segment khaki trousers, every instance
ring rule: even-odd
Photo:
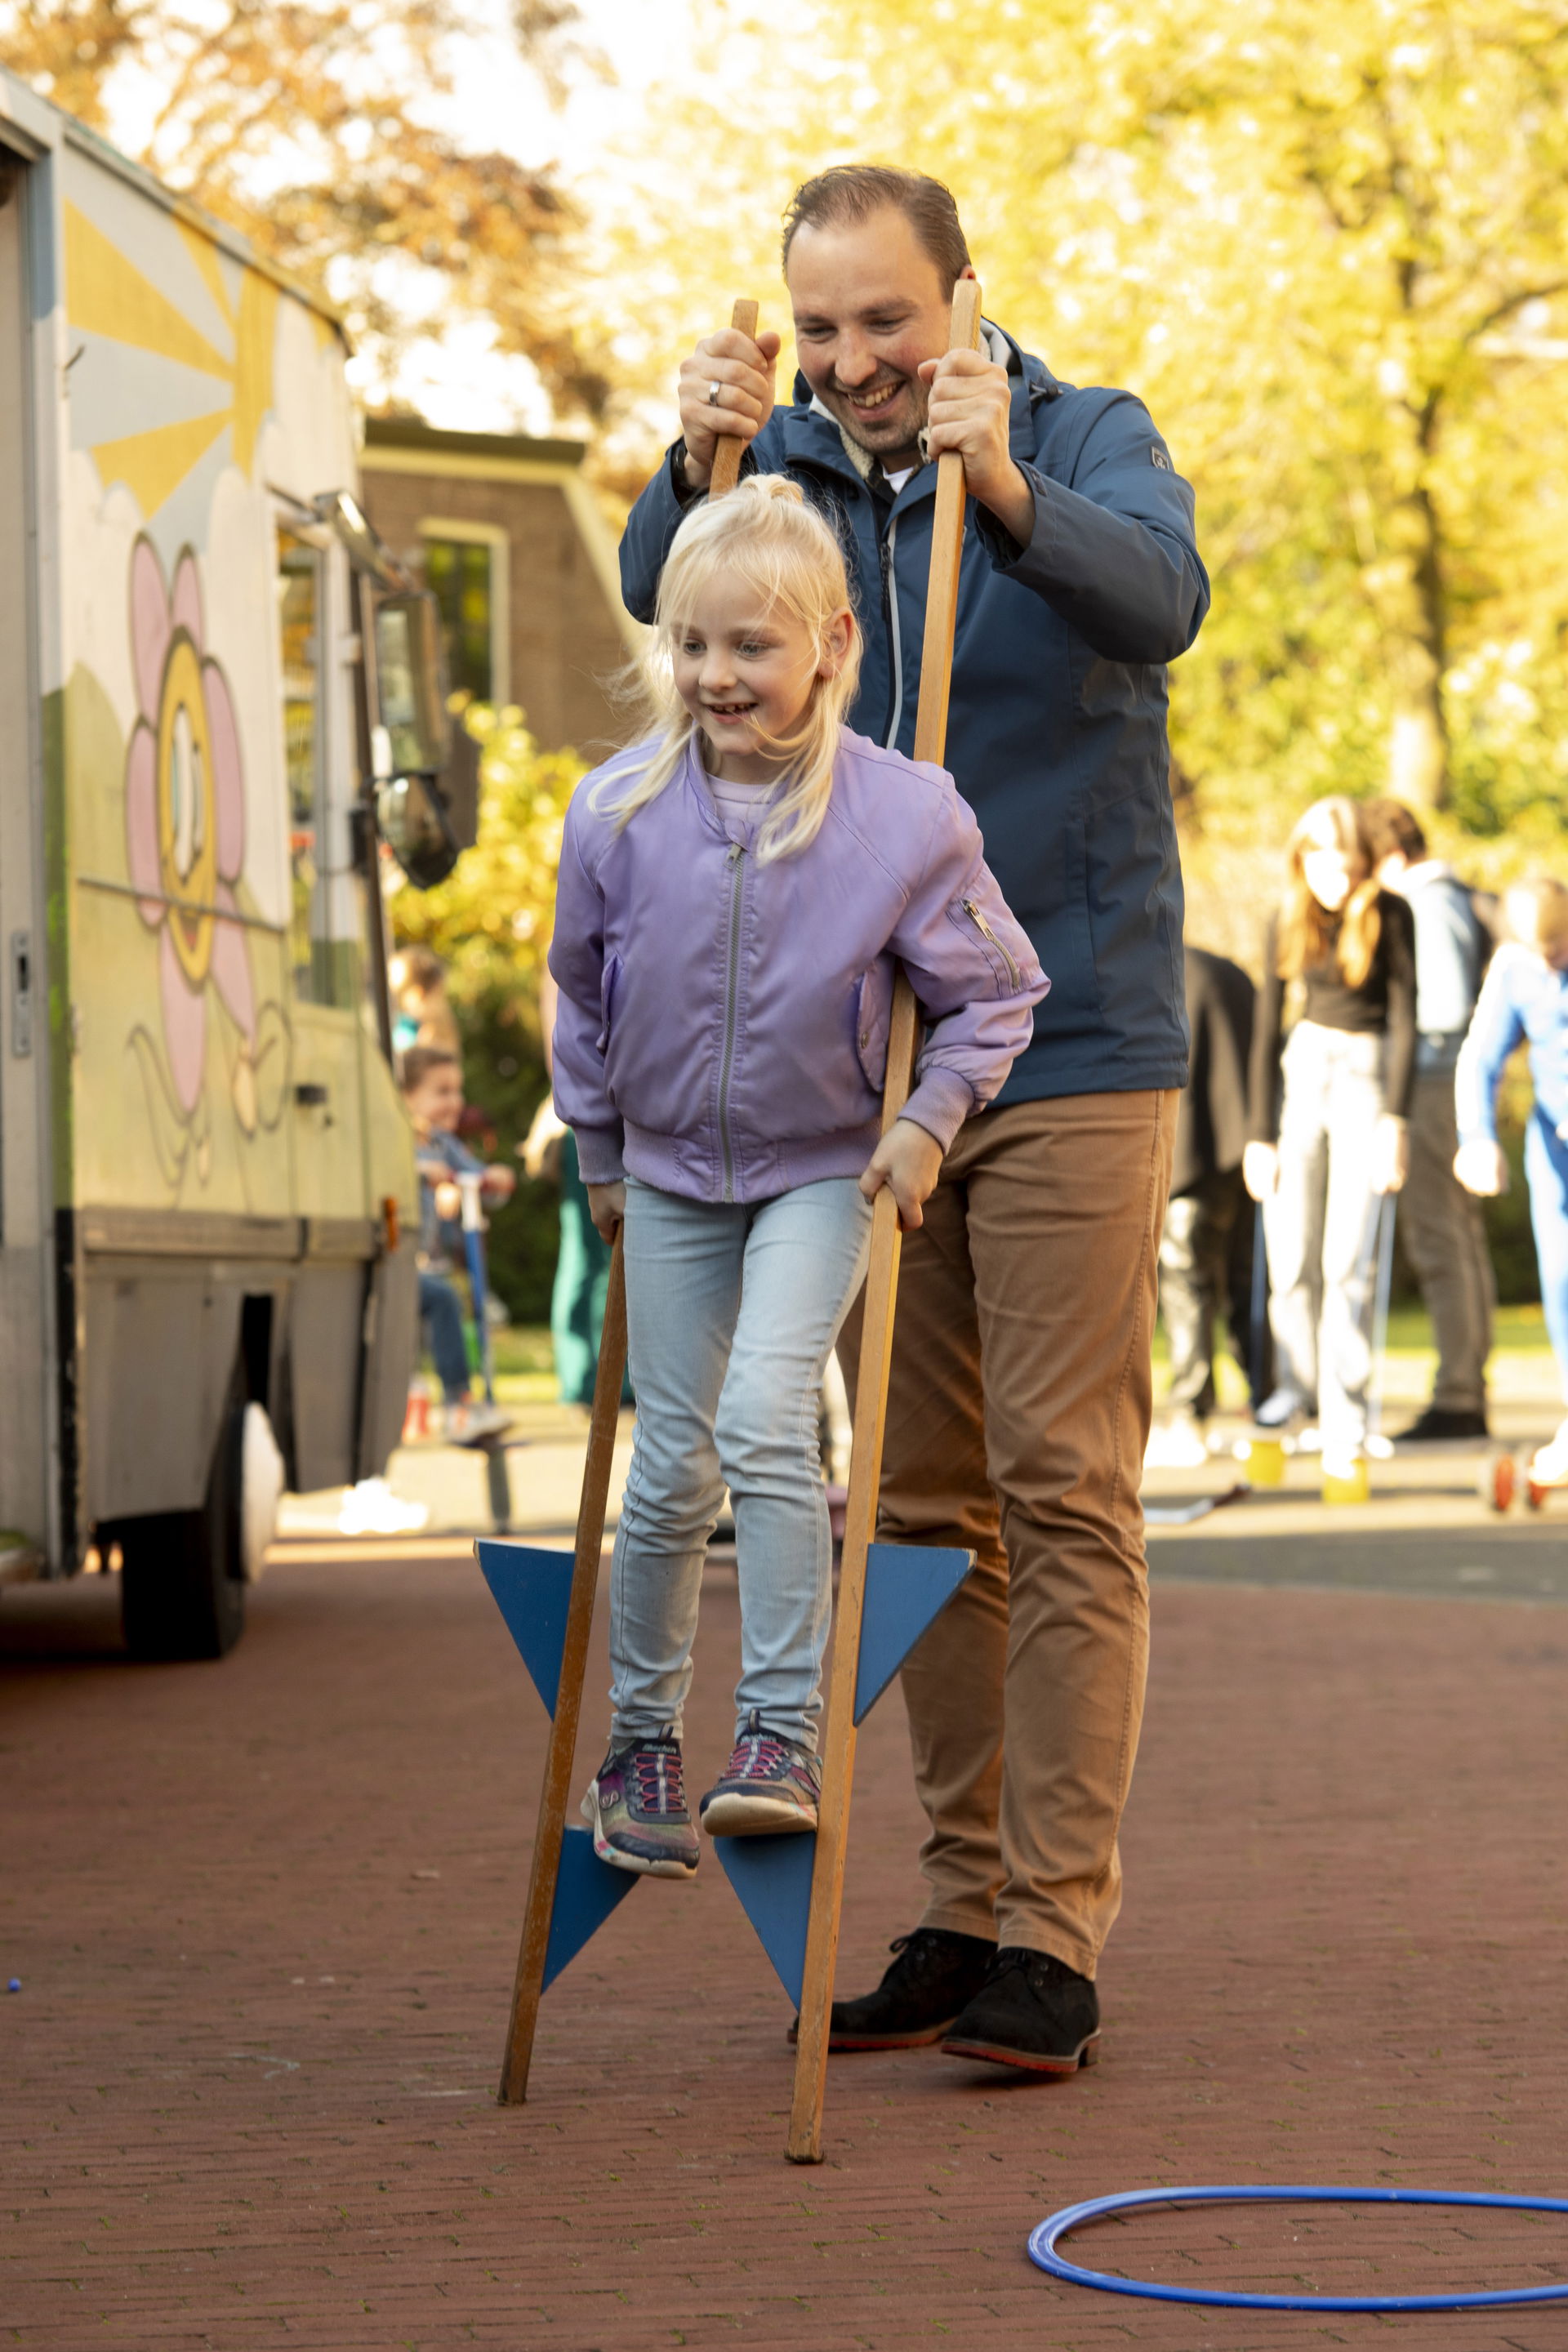
[[[1149,1609],[1139,1486],[1152,1411],[1151,1341],[1156,1301],[1158,1248],[1171,1172],[1177,1094],[1141,1090],[1026,1103],[980,1115],[961,1130],[919,1231],[904,1239],[878,1529],[885,1540],[974,1549],[978,1565],[903,1667],[917,1788],[931,1825],[920,1861],[931,1892],[922,1924],[1048,1952],[1091,1977],[1121,1898],[1118,1833],[1142,1726]]]

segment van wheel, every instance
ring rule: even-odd
[[[205,1505],[196,1511],[162,1514],[119,1522],[114,1531],[122,1551],[121,1604],[123,1637],[132,1656],[146,1660],[216,1659],[230,1651],[244,1631],[245,1612],[240,1502],[244,1405],[237,1401],[226,1414],[219,1437]]]

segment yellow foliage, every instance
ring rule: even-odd
[[[447,964],[449,992],[458,1007],[478,1007],[483,1001],[534,999],[553,919],[556,873],[566,806],[586,763],[571,751],[540,751],[515,705],[498,710],[470,705],[464,720],[480,744],[480,808],[477,845],[463,855],[450,878],[437,888],[422,892],[405,884],[390,898],[389,912],[399,942],[428,944]]]

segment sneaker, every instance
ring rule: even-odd
[[[1192,1413],[1177,1412],[1165,1422],[1152,1427],[1143,1463],[1146,1470],[1206,1466],[1209,1457],[1208,1446],[1201,1423]]]
[[[500,1406],[481,1398],[451,1405],[447,1411],[447,1435],[450,1441],[461,1444],[477,1444],[498,1435],[511,1426],[511,1418]]]
[[[1443,1409],[1430,1403],[1409,1427],[1398,1433],[1397,1443],[1404,1444],[1463,1440],[1484,1440],[1489,1435],[1485,1411],[1461,1411]]]
[[[700,1847],[684,1798],[682,1748],[673,1735],[666,1734],[616,1749],[612,1746],[582,1801],[581,1813],[590,1825],[598,1859],[615,1867],[643,1874],[689,1879],[699,1865]]]
[[[921,1927],[896,1938],[889,1948],[895,1957],[875,1990],[856,2000],[832,2003],[828,2049],[837,2052],[887,2050],[922,2046],[940,2041],[984,1983],[996,1952],[992,1940],[958,1932]],[[788,2029],[791,2042],[797,2039],[798,2020]]]
[[[363,1479],[346,1492],[338,1515],[338,1532],[353,1536],[389,1536],[419,1533],[426,1527],[430,1514],[426,1505],[404,1501],[395,1496],[384,1476]]]
[[[1254,1425],[1259,1430],[1268,1432],[1282,1431],[1308,1411],[1307,1401],[1296,1390],[1284,1387],[1275,1390],[1258,1408],[1254,1415]]]
[[[737,1740],[722,1775],[700,1803],[700,1819],[711,1836],[774,1834],[816,1830],[821,1787],[821,1761],[813,1752],[764,1728],[758,1710],[752,1709]]]
[[[1097,2063],[1100,2019],[1095,1984],[1053,1956],[1020,1947],[997,1949],[986,1982],[961,2013],[942,2041],[942,2053],[1052,2074],[1068,2074]]]

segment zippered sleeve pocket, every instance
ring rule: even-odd
[[[1023,976],[1017,961],[994,929],[975,897],[967,894],[948,905],[948,919],[971,940],[978,942],[983,957],[997,981],[997,995],[1018,995],[1023,989]]]
[[[603,1055],[607,1053],[614,1012],[614,1000],[622,968],[619,955],[612,954],[606,957],[602,971],[600,990],[601,1004],[601,1029],[595,1040],[596,1050]]]
[[[882,1093],[886,1081],[893,981],[891,968],[884,960],[868,969],[858,982],[855,1014],[857,1055],[867,1082],[875,1093]]]

